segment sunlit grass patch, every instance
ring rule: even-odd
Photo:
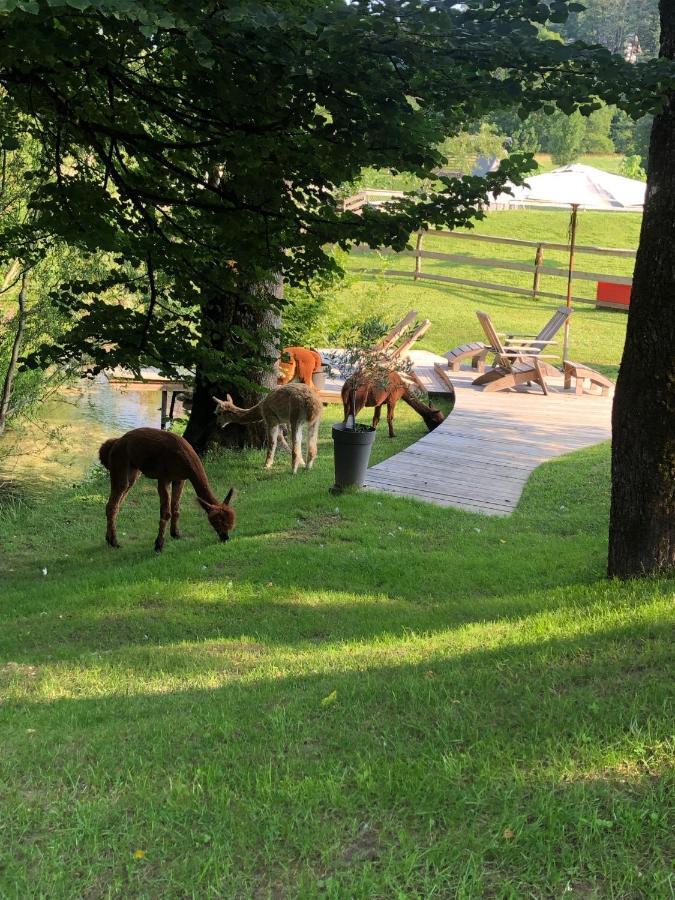
[[[513,516],[494,519],[367,492],[333,497],[328,411],[316,470],[292,477],[284,457],[271,473],[263,472],[261,453],[225,454],[207,460],[212,483],[239,487],[239,527],[228,545],[219,544],[186,489],[182,541],[170,541],[160,557],[152,549],[158,514],[155,485],[140,481],[120,515],[121,551],[104,545],[105,476],[0,523],[3,547],[0,615],[0,896],[228,897],[567,896],[662,897],[670,890],[668,791],[672,791],[672,581],[610,582],[604,579],[609,474],[606,444],[555,461],[535,471]],[[419,418],[402,409],[397,440],[378,434],[374,457],[380,459],[426,433]]]

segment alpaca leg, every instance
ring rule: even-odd
[[[170,533],[173,538],[180,538],[181,534],[178,525],[180,513],[180,505],[181,497],[184,485],[184,481],[172,481],[171,506],[171,526]]]
[[[302,457],[302,423],[295,420],[290,423],[292,442],[292,471],[295,475],[299,467],[304,465],[304,461]]]
[[[140,474],[139,470],[133,469],[124,473],[123,477],[111,477],[111,493],[106,508],[107,525],[106,540],[109,545],[115,548],[121,547],[117,538],[116,529],[116,521],[119,510],[127,495],[132,486],[134,485]]]
[[[382,408],[382,404],[379,405],[374,408],[374,411],[372,423],[372,427],[376,429],[378,427],[381,415]]]
[[[171,509],[169,493],[169,482],[160,478],[158,481],[158,491],[160,502],[160,517],[158,534],[155,543],[155,552],[161,552],[164,545],[164,537],[167,524],[171,517]]]
[[[106,516],[107,520],[106,541],[111,547],[118,548],[120,547],[117,537],[116,530],[116,520],[118,512],[124,497],[124,493],[121,489],[112,487],[110,496],[106,506]]]
[[[285,436],[284,431],[284,426],[280,424],[279,428],[278,437],[279,443],[282,448],[283,449],[290,454],[291,452],[291,448],[288,443]]]
[[[306,467],[307,469],[311,469],[317,454],[317,445],[320,422],[319,418],[308,425],[308,457]]]
[[[388,400],[387,405],[387,420],[389,432],[389,437],[391,438],[395,437],[393,422],[394,422],[394,416],[395,404]]]
[[[267,436],[268,450],[265,464],[265,468],[271,468],[273,464],[275,455],[279,431],[279,423],[268,426]]]

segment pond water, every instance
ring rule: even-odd
[[[120,435],[133,428],[144,426],[160,427],[161,390],[112,385],[103,377],[95,381],[83,381],[62,390],[40,410],[39,421],[22,426],[16,431],[8,430],[0,440],[0,481],[16,484],[20,491],[22,485],[28,490],[43,489],[60,480],[70,484],[79,482],[97,460],[98,447],[105,439]],[[184,414],[180,403],[176,402],[175,416]]]

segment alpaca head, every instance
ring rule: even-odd
[[[224,427],[234,421],[238,421],[238,408],[234,403],[229,393],[224,401],[214,397],[212,398],[216,405],[216,419],[219,426]]]
[[[424,420],[429,431],[433,431],[437,427],[445,420],[444,414],[439,410],[429,407],[428,413],[424,414]]]
[[[204,500],[198,497],[198,501],[206,513],[209,522],[211,526],[217,533],[221,541],[225,541],[229,540],[229,533],[235,526],[235,514],[230,505],[235,495],[235,491],[232,487],[221,504],[211,504]]]

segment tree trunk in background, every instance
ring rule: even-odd
[[[27,312],[26,307],[26,296],[28,280],[28,274],[25,270],[21,277],[21,285],[18,297],[18,307],[17,328],[12,346],[11,354],[0,397],[0,436],[5,431],[7,419],[9,413],[14,379],[23,340]]]
[[[671,97],[666,107],[654,120],[650,146],[647,196],[635,271],[624,351],[615,395],[613,415],[612,488],[608,574],[622,578],[668,572],[675,563],[675,98]],[[671,0],[661,0],[661,57],[675,59],[675,3]]]
[[[248,446],[262,446],[265,436],[263,429],[232,424],[223,429],[217,427],[213,396],[223,398],[229,393],[237,405],[250,406],[258,402],[265,393],[276,386],[276,372],[271,368],[251,368],[245,375],[261,389],[245,391],[228,380],[225,371],[222,377],[216,377],[203,365],[197,368],[192,407],[184,436],[201,455],[211,442],[239,449]],[[217,298],[212,305],[204,308],[202,322],[202,341],[204,346],[224,355],[225,367],[228,358],[245,359],[247,348],[233,339],[232,325],[238,325],[254,334],[259,334],[264,343],[262,354],[274,360],[278,358],[278,335],[281,322],[279,313],[255,296],[255,289],[251,289],[252,302],[248,302],[240,294]],[[276,284],[262,287],[264,292],[280,299],[284,296],[281,278]]]

